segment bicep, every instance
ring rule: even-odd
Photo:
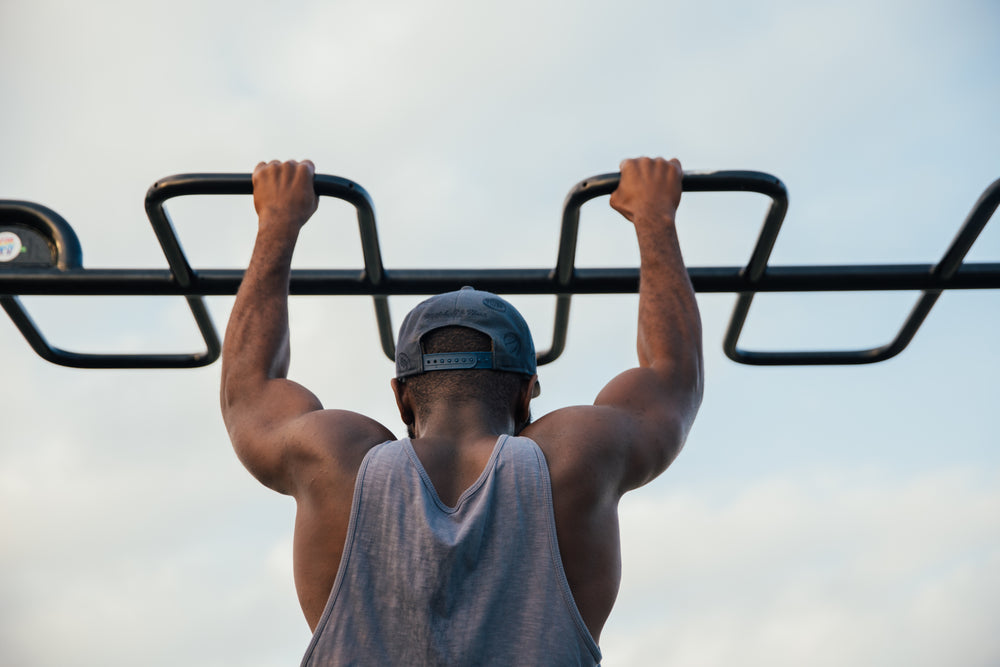
[[[621,457],[621,493],[637,488],[651,481],[665,470],[675,459],[681,450],[700,403],[701,393],[681,382],[672,382],[667,374],[653,368],[635,368],[621,374],[612,380],[600,393],[595,401],[595,408],[609,412],[611,416],[607,419],[617,434],[612,445]]]

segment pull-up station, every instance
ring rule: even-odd
[[[80,243],[69,224],[52,209],[27,201],[0,200],[0,304],[36,353],[55,364],[83,368],[183,368],[212,364],[222,351],[218,334],[202,297],[235,294],[244,275],[242,270],[192,268],[163,205],[171,198],[194,195],[252,195],[250,174],[184,174],[161,179],[148,190],[145,202],[147,215],[167,260],[169,269],[84,269]],[[876,363],[896,355],[908,345],[944,289],[1000,289],[1000,263],[964,263],[964,258],[1000,203],[1000,179],[992,183],[981,195],[941,260],[935,264],[768,266],[768,260],[787,211],[788,197],[784,184],[771,174],[749,171],[685,173],[682,186],[685,192],[754,192],[771,198],[760,233],[746,266],[689,267],[689,275],[696,292],[730,292],[739,294],[722,346],[727,356],[738,363],[761,365],[816,365]],[[555,361],[565,348],[571,299],[574,294],[622,294],[638,292],[639,268],[576,268],[575,259],[581,205],[618,188],[618,172],[582,180],[569,192],[563,207],[561,234],[555,268],[531,269],[387,269],[383,267],[371,197],[360,185],[338,176],[315,175],[316,194],[345,200],[356,208],[364,262],[363,270],[292,270],[290,292],[295,295],[367,295],[373,298],[383,352],[394,359],[394,339],[387,298],[394,295],[430,295],[469,285],[502,294],[555,294],[555,324],[550,348],[538,354],[539,365]],[[877,348],[845,351],[748,351],[737,346],[756,292],[873,291],[921,291],[921,296],[892,341]],[[173,295],[185,297],[207,349],[189,354],[87,354],[63,350],[49,344],[20,301],[20,295]]]

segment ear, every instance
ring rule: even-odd
[[[516,419],[518,424],[523,424],[530,418],[530,402],[536,393],[536,388],[538,381],[537,374],[531,376],[523,386],[519,399],[517,407]]]
[[[401,418],[404,424],[412,428],[414,425],[414,413],[409,394],[405,383],[395,378],[391,378],[391,385],[399,412]]]

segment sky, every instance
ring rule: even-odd
[[[87,268],[167,266],[141,208],[145,191],[158,177],[185,172],[249,172],[259,160],[312,158],[320,172],[353,179],[373,196],[386,268],[551,267],[555,261],[561,201],[572,185],[636,155],[677,156],[688,170],[751,169],[778,175],[790,190],[790,206],[772,264],[932,263],[940,257],[978,196],[1000,173],[999,8],[988,0],[951,2],[559,2],[171,2],[4,0],[0,10],[0,198],[32,200],[58,211],[76,229]],[[707,366],[705,400],[684,451],[667,473],[622,501],[623,588],[600,641],[607,665],[994,665],[1000,662],[1000,443],[996,405],[998,293],[946,292],[904,354],[882,364],[854,367],[759,368],[733,364],[720,349],[734,295],[700,295]],[[297,665],[310,638],[294,594],[291,567],[292,501],[257,484],[237,463],[218,412],[218,366],[184,371],[86,371],[56,367],[36,357],[9,321],[0,320],[0,663],[14,665]],[[393,365],[381,354],[370,299],[300,296],[291,302],[292,377],[313,390],[326,406],[363,411],[402,433],[388,387]],[[741,345],[753,349],[851,348],[889,341],[917,297],[909,293],[763,295],[755,301]],[[202,344],[181,299],[34,297],[24,302],[54,345],[85,351],[195,351]],[[566,352],[539,372],[545,388],[534,414],[590,401],[612,376],[635,364],[635,296],[587,296],[574,299]],[[739,265],[747,260],[767,204],[756,194],[685,194],[677,217],[688,266]],[[192,264],[204,268],[242,268],[249,258],[256,223],[249,197],[193,197],[167,206]],[[360,247],[350,206],[325,199],[301,237],[295,267],[360,267]],[[636,266],[633,231],[599,198],[584,207],[577,266]],[[544,349],[551,334],[552,297],[514,297]],[[1000,261],[1000,223],[993,221],[969,254],[970,261]],[[233,298],[208,300],[217,328],[225,325]],[[396,324],[417,299],[391,299]]]

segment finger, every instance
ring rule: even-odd
[[[299,164],[306,166],[314,173],[315,173],[315,166],[314,164],[311,160],[308,159],[304,160]]]

